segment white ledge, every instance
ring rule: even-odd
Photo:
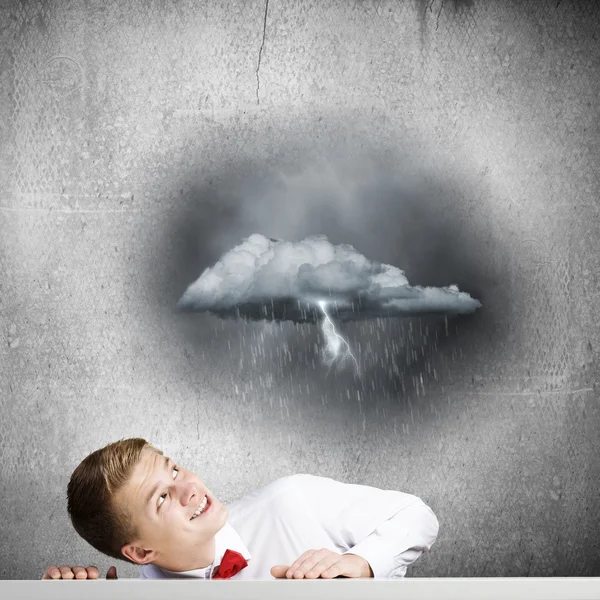
[[[0,581],[0,598],[30,599],[93,600],[109,598],[120,600],[160,600],[174,598],[181,600],[191,599],[198,600],[333,600],[462,600],[600,600],[600,578],[409,578],[394,580],[351,579],[325,580],[216,581],[180,580],[139,580],[135,579],[80,581],[65,581],[61,580],[33,581],[11,580]]]

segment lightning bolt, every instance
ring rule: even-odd
[[[327,305],[325,301],[319,301],[318,304],[322,312],[324,317],[321,323],[321,328],[326,340],[326,347],[323,353],[325,360],[330,369],[334,362],[339,359],[342,362],[349,357],[353,360],[358,371],[358,363],[350,348],[348,343],[337,331],[334,324],[327,311]]]

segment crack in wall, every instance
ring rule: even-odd
[[[444,7],[444,4],[445,0],[441,0],[441,5],[439,11],[437,15],[436,24],[436,32],[438,29],[440,16]]]
[[[264,19],[263,28],[263,36],[261,45],[259,51],[258,62],[256,71],[257,85],[256,93],[257,99],[257,104],[260,105],[259,91],[260,87],[259,72],[261,61],[262,52],[264,47],[266,35],[266,31],[268,10],[269,0],[266,0],[265,7]]]

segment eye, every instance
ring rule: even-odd
[[[164,502],[167,495],[168,494],[161,494],[158,498],[158,508],[160,508],[160,505]],[[177,478],[177,473],[179,473],[179,467],[173,467],[172,474],[173,472],[173,479]]]

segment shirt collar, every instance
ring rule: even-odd
[[[173,571],[160,567],[160,570],[168,577],[186,577],[210,579],[216,569],[220,564],[225,551],[229,549],[236,551],[243,555],[248,562],[251,557],[251,555],[241,538],[234,528],[227,522],[224,527],[215,535],[215,558],[212,564],[204,568],[178,572]]]

